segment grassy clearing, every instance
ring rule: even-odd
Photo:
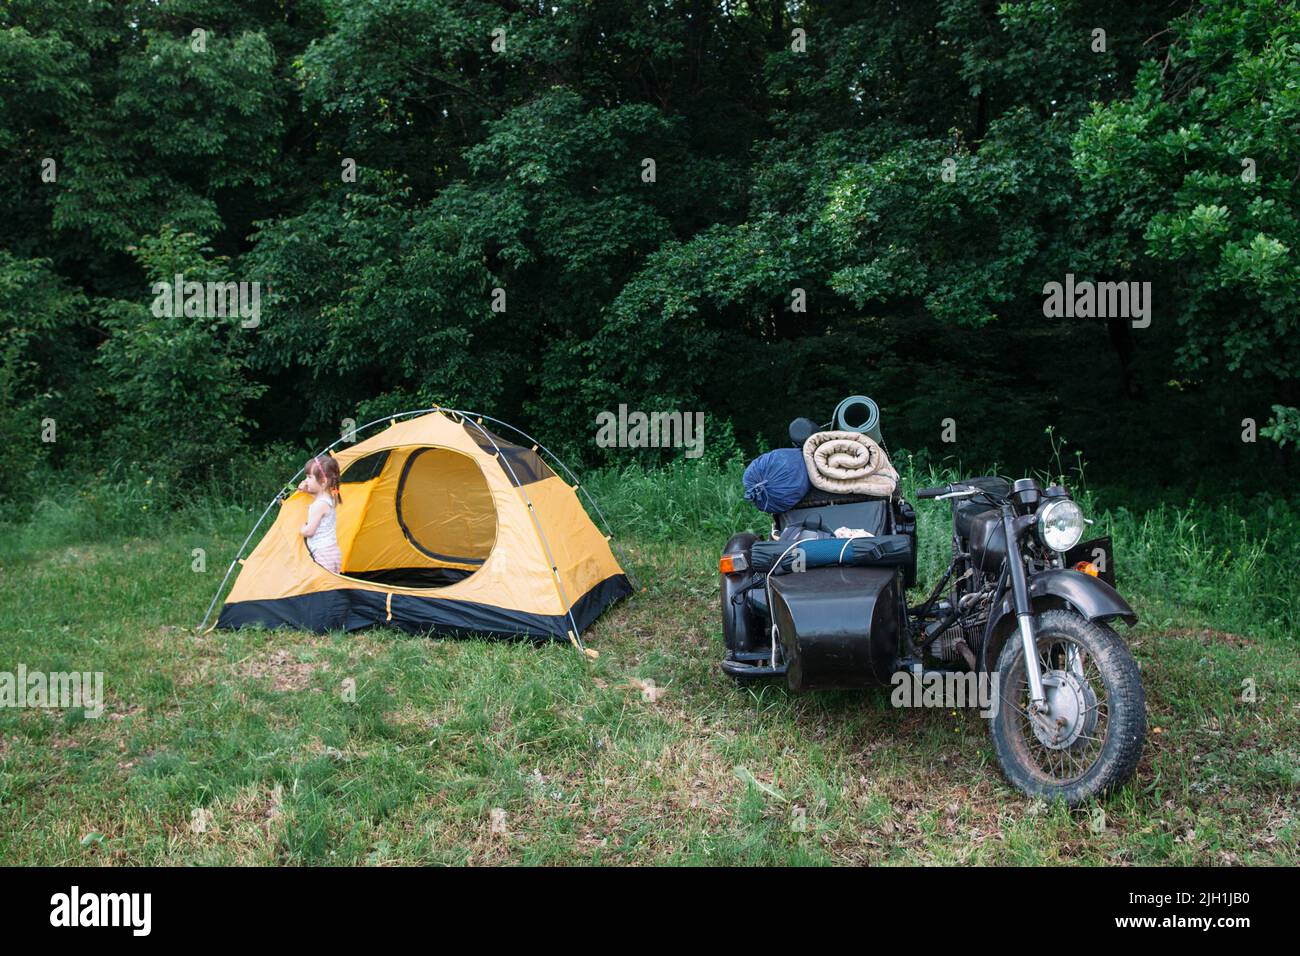
[[[599,621],[587,638],[601,658],[588,663],[566,647],[419,638],[388,631],[321,635],[287,632],[196,633],[193,628],[251,517],[235,506],[160,514],[145,485],[84,493],[0,534],[0,669],[102,670],[108,709],[100,720],[75,712],[0,709],[0,859],[12,863],[304,864],[497,863],[1297,863],[1300,666],[1297,657],[1296,511],[1286,505],[1098,513],[1098,525],[1116,535],[1121,589],[1133,596],[1144,623],[1129,635],[1146,681],[1152,731],[1137,782],[1102,806],[1074,812],[1029,802],[1001,779],[982,720],[970,713],[894,711],[883,692],[791,695],[778,685],[740,692],[718,673],[715,553],[729,532],[764,524],[738,497],[738,475],[705,463],[604,474],[588,481],[620,534],[642,591]],[[924,577],[934,577],[946,546],[942,510],[923,510]],[[206,573],[190,570],[196,546],[210,555]],[[1247,679],[1259,690],[1254,704],[1240,700]],[[355,681],[355,702],[341,694],[346,680]]]

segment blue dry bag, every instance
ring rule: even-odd
[[[793,508],[811,489],[801,448],[786,448],[771,451],[759,457],[749,464],[744,473],[745,498],[761,510],[770,514],[780,514]]]

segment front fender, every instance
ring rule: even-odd
[[[1132,626],[1138,621],[1137,614],[1123,597],[1111,586],[1099,578],[1071,569],[1052,569],[1032,575],[1029,582],[1031,604],[1036,612],[1068,605],[1090,621],[1109,621],[1117,618]],[[981,651],[981,668],[989,672],[995,665],[1003,643],[1013,629],[1016,621],[1013,596],[1008,593],[990,615],[985,628]]]

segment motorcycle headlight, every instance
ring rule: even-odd
[[[1081,508],[1071,499],[1059,499],[1047,503],[1038,511],[1037,528],[1040,538],[1046,546],[1057,552],[1064,552],[1070,550],[1081,540],[1085,527],[1085,522]]]

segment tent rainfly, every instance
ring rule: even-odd
[[[581,642],[581,633],[609,606],[632,592],[631,584],[570,484],[551,470],[535,450],[502,440],[465,413],[437,410],[388,425],[387,429],[335,454],[341,473],[337,533],[342,560],[341,574],[334,574],[314,562],[298,529],[305,521],[311,496],[297,491],[284,500],[275,521],[243,564],[215,626],[230,629],[253,625],[322,631],[387,625],[411,632],[516,636]]]

